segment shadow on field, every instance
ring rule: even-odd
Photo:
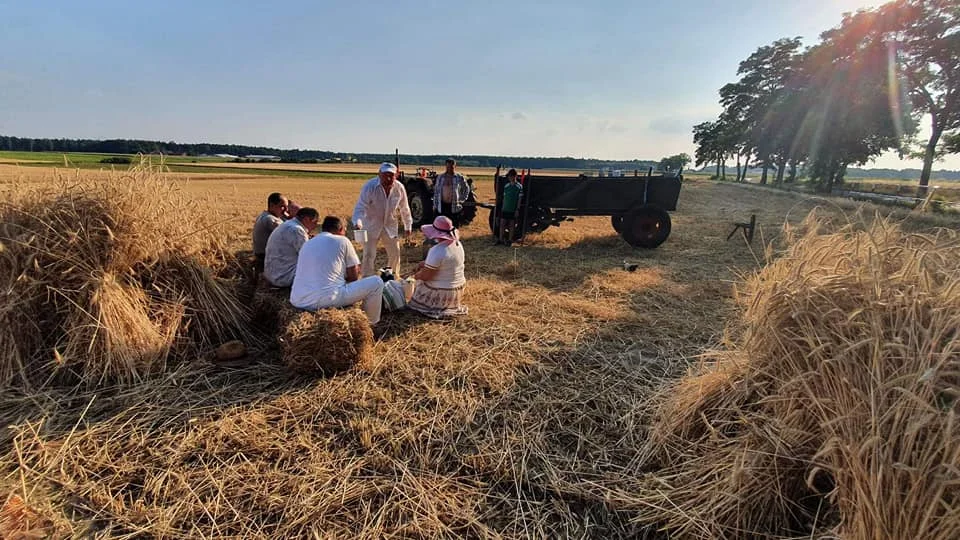
[[[388,331],[376,346],[376,364],[325,380],[292,378],[268,359],[235,371],[189,366],[126,390],[18,396],[17,402],[30,408],[30,419],[9,430],[22,445],[27,482],[63,491],[70,503],[55,503],[82,537],[84,519],[96,519],[112,536],[159,530],[152,516],[164,514],[164,533],[173,536],[304,537],[320,531],[336,536],[497,537],[664,538],[648,524],[640,523],[634,499],[644,472],[635,466],[637,451],[646,439],[647,400],[664,379],[678,372],[702,345],[682,346],[704,315],[719,326],[716,316],[685,313],[684,288],[637,292],[628,302],[636,307],[608,320],[563,311],[562,294],[543,298],[544,309],[557,314],[557,320],[539,321],[519,317],[515,324],[488,316],[492,305],[476,306],[466,318],[439,323],[408,312],[384,313]],[[657,302],[657,309],[694,321],[677,331],[671,322],[641,317],[642,306]],[[0,411],[7,420],[14,406],[6,399]],[[60,465],[50,452],[70,454]]]
[[[637,264],[640,269],[661,265],[664,255],[656,250],[637,250],[624,243],[617,235],[601,237],[588,237],[561,248],[538,245],[532,242],[525,245],[515,243],[510,246],[494,245],[489,238],[468,238],[463,241],[467,259],[466,270],[468,277],[496,277],[510,282],[534,284],[556,291],[575,289],[596,274],[624,269],[624,261]]]
[[[438,326],[451,325],[452,321],[444,320],[434,320],[408,309],[402,309],[397,311],[389,312],[383,311],[381,318],[381,324],[382,328],[379,340],[387,340],[395,338],[402,338],[407,334],[415,331],[419,328],[426,325]]]
[[[199,418],[215,415],[220,411],[248,405],[254,402],[306,388],[317,383],[318,379],[292,375],[277,360],[278,352],[274,347],[260,351],[252,351],[248,363],[232,366],[220,365],[200,359],[183,363],[167,372],[157,374],[136,385],[124,387],[110,387],[88,390],[78,387],[55,386],[36,391],[7,388],[0,390],[0,418],[5,426],[20,424],[34,425],[38,435],[53,441],[78,429],[96,429],[98,424],[134,423],[150,432],[183,429]],[[0,435],[0,452],[9,452],[15,434],[9,429],[4,429]]]

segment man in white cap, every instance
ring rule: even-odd
[[[413,223],[405,189],[401,183],[396,182],[397,168],[394,164],[387,162],[380,165],[378,176],[365,183],[361,190],[352,218],[355,228],[367,231],[367,240],[363,247],[362,262],[362,277],[374,275],[377,245],[382,241],[387,252],[388,264],[396,275],[400,275],[400,240],[397,213],[402,220],[405,238],[409,236],[412,230]]]

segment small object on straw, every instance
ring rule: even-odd
[[[220,345],[215,352],[216,361],[227,361],[239,359],[246,355],[246,347],[242,341],[237,340],[233,340]]]

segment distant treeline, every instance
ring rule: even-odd
[[[298,163],[329,162],[333,161],[371,163],[394,160],[394,153],[348,153],[317,150],[287,149],[240,145],[203,143],[187,144],[173,142],[121,139],[104,140],[29,138],[0,136],[0,151],[65,152],[131,154],[160,154],[184,156],[213,156],[219,154],[227,154],[242,158],[246,156],[277,156],[284,162]],[[494,167],[501,165],[518,168],[530,168],[539,169],[552,168],[592,170],[607,167],[626,170],[656,168],[658,161],[646,160],[617,161],[566,157],[513,157],[482,155],[413,155],[400,153],[401,165],[442,166],[446,158],[453,157],[463,166]]]
[[[912,168],[904,169],[876,168],[865,169],[861,168],[848,168],[845,177],[852,179],[885,179],[915,181],[921,176],[921,170]],[[934,170],[931,174],[931,179],[950,181],[960,181],[960,171],[948,170]],[[751,177],[759,177],[762,173],[762,169],[758,168],[751,168],[746,171],[747,175]],[[698,172],[713,173],[713,166],[707,166],[697,170]]]
[[[846,177],[854,179],[868,178],[905,180],[916,181],[921,175],[921,169],[904,169],[900,170],[879,168],[880,169],[847,169]],[[931,172],[930,179],[941,180],[956,181],[960,180],[960,171],[944,170],[935,170]]]

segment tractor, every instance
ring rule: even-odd
[[[431,223],[436,216],[432,206],[433,196],[433,188],[437,172],[420,166],[414,175],[408,175],[401,171],[398,176],[398,180],[402,183],[407,193],[408,201],[415,227]],[[468,195],[462,206],[460,217],[460,225],[465,226],[472,222],[476,216],[477,210],[476,197],[472,179],[464,175],[469,191]]]

